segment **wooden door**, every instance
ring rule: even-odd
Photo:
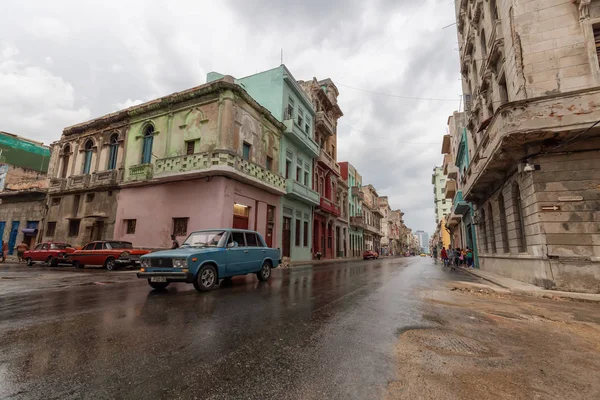
[[[233,228],[236,229],[248,229],[249,225],[249,218],[244,216],[234,215],[233,218]]]
[[[283,217],[283,228],[282,232],[283,236],[282,239],[282,253],[284,257],[291,257],[291,218],[287,217]]]

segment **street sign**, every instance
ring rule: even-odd
[[[560,206],[552,205],[554,206],[542,206],[541,209],[543,211],[558,211],[560,210]]]
[[[570,202],[583,201],[583,197],[581,196],[566,196],[562,197],[559,197],[558,200],[562,202]]]

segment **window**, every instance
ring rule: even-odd
[[[297,119],[297,123],[302,129],[304,121],[304,116],[303,111],[299,106],[298,111]]]
[[[308,187],[309,185],[309,174],[308,170],[305,170],[304,175],[304,185]]]
[[[80,195],[74,195],[73,205],[72,216],[76,217],[78,213],[80,201]]]
[[[521,194],[520,189],[517,183],[514,183],[512,187],[513,206],[515,218],[515,227],[517,236],[519,252],[527,252],[527,244],[526,240],[525,227],[523,215]]]
[[[94,247],[94,250],[101,250],[106,248],[106,245],[105,244],[101,242],[97,242]]]
[[[79,235],[80,225],[80,220],[78,219],[71,219],[69,222],[69,231],[68,236],[71,237],[75,237]]]
[[[259,241],[255,233],[247,233],[246,231],[245,235],[247,247],[258,247],[259,245]]]
[[[491,251],[494,253],[498,252],[497,251],[496,244],[495,229],[494,220],[494,216],[492,207],[491,202],[488,206],[489,221],[490,235],[489,235],[491,243]]]
[[[153,142],[153,138],[155,133],[154,126],[149,124],[144,130],[143,137],[143,142],[141,158],[141,164],[147,164],[151,163],[152,153]]]
[[[289,97],[287,106],[284,112],[284,120],[289,120],[293,119],[294,113],[294,107],[295,107],[293,98],[291,97]]]
[[[47,229],[46,236],[52,237],[53,236],[54,236],[56,228],[56,222],[48,222],[47,225]]]
[[[508,102],[508,95],[506,79],[505,74],[502,74],[499,81],[499,87],[500,105],[504,104]]]
[[[187,236],[187,230],[188,222],[189,218],[173,218],[173,235],[178,236]]]
[[[107,168],[108,170],[112,170],[116,169],[117,163],[118,148],[119,146],[118,134],[114,134],[110,136],[109,147],[109,155]]]
[[[191,155],[195,153],[195,141],[187,141],[185,142],[186,146],[186,155]]]
[[[308,134],[310,133],[311,121],[311,120],[307,115],[306,118],[304,129],[305,133]]]
[[[51,205],[53,206],[57,206],[60,205],[61,201],[61,197],[53,197],[51,201]]]
[[[63,150],[62,163],[61,178],[66,178],[68,170],[69,162],[70,158],[71,150],[70,146],[68,144],[64,146]]]
[[[43,244],[39,244],[33,249],[37,251],[38,251],[42,249]]]
[[[285,176],[287,180],[288,178],[289,180],[291,171],[292,165],[292,161],[288,159],[286,159],[286,167]]]
[[[492,22],[498,19],[499,17],[496,2],[496,0],[490,0],[490,8]]]
[[[303,243],[304,247],[308,247],[308,239],[309,227],[309,223],[308,221],[304,221]]]
[[[83,170],[83,174],[90,174],[92,157],[93,143],[94,142],[90,139],[86,141],[84,148],[84,158],[83,163],[84,161]]]
[[[481,34],[480,40],[481,46],[482,57],[485,58],[487,54],[487,47],[485,34],[485,30],[482,29]]]
[[[300,219],[296,219],[295,232],[295,246],[299,247],[300,245],[301,247],[301,221]]]
[[[507,224],[505,206],[504,198],[502,193],[500,193],[498,201],[499,214],[500,218],[500,224],[501,236],[503,252],[505,253],[509,253],[509,245],[507,231]]]
[[[125,221],[124,219],[126,226],[126,234],[135,234],[136,228],[136,224],[137,220],[135,219],[126,219]]]
[[[249,143],[245,142],[243,144],[243,159],[247,161],[249,161],[251,156],[251,146]]]
[[[107,196],[111,197],[113,193],[112,191],[108,191],[107,194]]]
[[[85,202],[88,203],[92,202],[94,200],[95,196],[95,194],[93,193],[89,193],[87,194],[86,195]]]
[[[238,247],[246,247],[245,238],[244,239],[244,234],[243,232],[239,232],[233,231],[235,232],[232,232],[233,241],[237,243]]]
[[[296,172],[296,180],[297,182],[301,182],[302,180],[302,163],[300,160],[300,163],[297,163]]]
[[[95,244],[96,243],[91,243],[87,245],[82,249],[85,250],[94,250]]]
[[[273,158],[269,156],[267,156],[266,159],[266,169],[270,171],[272,171],[272,166]]]

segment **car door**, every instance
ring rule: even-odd
[[[94,265],[92,261],[93,251],[95,244],[96,243],[90,243],[86,245],[85,245],[82,250],[81,250],[74,255],[73,259],[80,262],[83,265]]]
[[[50,244],[48,243],[43,243],[41,248],[37,255],[37,257],[36,261],[45,261],[48,257],[50,254]]]
[[[93,250],[91,250],[92,256],[91,254],[89,265],[104,265],[108,251],[105,242],[95,242]]]
[[[249,252],[246,245],[244,233],[239,231],[231,231],[229,242],[235,243],[233,248],[228,243],[227,256],[227,268],[226,272],[228,276],[231,276],[245,273],[247,270],[247,266],[249,258]]]
[[[263,261],[265,256],[265,249],[257,234],[253,232],[245,232],[245,236],[248,253],[248,258],[246,266],[246,272],[254,272],[259,271],[262,266]]]
[[[43,259],[39,259],[39,255],[42,249],[43,244],[38,244],[35,248],[31,250],[29,254],[30,258],[34,261],[40,261]]]

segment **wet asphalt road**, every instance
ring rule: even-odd
[[[0,285],[0,398],[33,399],[110,398],[287,399],[379,399],[395,373],[394,347],[399,333],[408,328],[424,324],[421,297],[425,290],[436,287],[448,280],[473,280],[463,273],[445,271],[428,258],[413,257],[341,263],[274,271],[270,282],[260,284],[254,275],[234,278],[232,285],[206,293],[197,293],[191,285],[173,284],[167,292],[152,292],[144,281],[136,280],[132,272],[111,273],[92,271],[57,285],[45,285],[41,290],[18,291],[20,283],[12,282],[7,294]],[[0,276],[15,275],[19,267],[3,269]],[[35,287],[39,277],[27,280],[27,288]],[[52,274],[73,274],[72,270],[63,269]]]

